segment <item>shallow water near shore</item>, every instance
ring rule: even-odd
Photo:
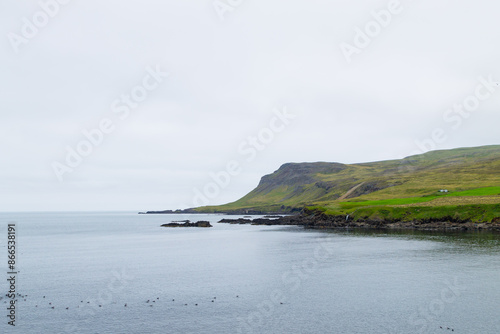
[[[453,330],[457,333],[500,333],[498,311],[500,304],[500,235],[486,232],[452,233],[418,231],[338,230],[313,230],[295,226],[262,226],[217,224],[223,215],[139,215],[135,212],[76,212],[72,213],[0,213],[4,236],[0,236],[1,269],[7,277],[7,222],[16,222],[18,249],[16,292],[27,296],[17,300],[16,327],[7,326],[6,294],[9,288],[5,279],[0,282],[2,318],[0,332],[37,333],[369,333],[444,333]],[[193,221],[208,220],[214,228],[161,228],[161,224],[187,219]]]

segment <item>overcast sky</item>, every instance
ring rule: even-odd
[[[256,187],[261,177],[278,169],[282,163],[324,161],[351,163],[395,159],[428,150],[499,144],[500,88],[491,82],[500,81],[500,4],[490,0],[421,0],[417,1],[331,0],[276,1],[262,0],[105,0],[54,0],[28,1],[6,0],[0,1],[0,93],[1,211],[142,210],[187,208],[199,203],[221,204],[236,200]],[[209,173],[218,174],[219,184],[214,183]]]

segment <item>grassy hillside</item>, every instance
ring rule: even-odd
[[[486,146],[482,147],[435,151],[399,160],[357,164],[346,164],[321,162],[315,163],[291,163],[285,164],[272,174],[263,177],[258,187],[239,200],[225,205],[199,208],[196,210],[208,212],[255,211],[288,211],[293,208],[313,207],[320,208],[330,214],[346,214],[385,217],[378,209],[389,211],[391,216],[404,216],[403,212],[414,210],[436,214],[436,207],[442,208],[441,212],[450,211],[457,211],[460,206],[471,210],[471,205],[486,205],[490,212],[498,212],[488,206],[500,204],[500,146]],[[440,189],[447,189],[448,193],[440,193]]]

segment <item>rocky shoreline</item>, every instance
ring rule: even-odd
[[[407,221],[409,222],[398,221],[359,219],[354,219],[344,216],[334,216],[326,215],[322,212],[310,211],[305,210],[301,214],[292,216],[285,216],[275,219],[268,219],[264,218],[250,219],[241,218],[237,219],[223,219],[218,223],[262,225],[292,225],[303,226],[307,228],[328,229],[362,228],[373,229],[408,229],[431,230],[462,231],[476,231],[483,230],[496,231],[500,232],[500,218],[496,218],[492,223],[461,221],[455,220],[451,217],[445,220],[441,219],[430,219],[418,221]]]

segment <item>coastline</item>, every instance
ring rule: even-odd
[[[326,229],[344,229],[351,228],[374,229],[402,229],[446,231],[493,231],[500,232],[500,221],[490,222],[492,223],[454,220],[431,219],[407,221],[392,220],[354,219],[344,216],[338,216],[327,215],[321,212],[304,210],[303,212],[297,215],[289,216],[283,216],[277,219],[259,218],[251,220],[242,218],[236,219],[223,219],[218,223],[262,225],[293,225],[304,226],[305,228]]]

